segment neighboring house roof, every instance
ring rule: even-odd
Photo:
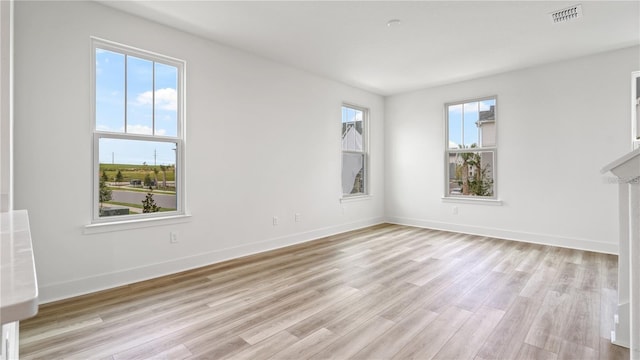
[[[490,110],[482,111],[479,112],[479,120],[480,122],[484,121],[495,120],[495,107],[493,104],[490,108]]]
[[[356,151],[363,151],[363,146],[362,135],[356,131],[355,126],[349,126],[346,132],[342,138],[342,149],[346,149]]]

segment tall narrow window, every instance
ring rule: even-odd
[[[359,195],[364,195],[368,193],[367,174],[367,133],[368,110],[366,109],[349,105],[342,105],[342,135],[341,139],[342,143],[342,189],[344,197]]]
[[[93,153],[94,194],[93,196],[93,222],[101,222],[133,218],[156,217],[184,213],[184,191],[183,178],[184,138],[183,96],[184,62],[167,57],[92,38],[93,80]]]
[[[496,198],[496,185],[495,176],[497,144],[496,139],[496,96],[468,101],[445,104],[446,124],[446,148],[445,152],[446,180],[445,197],[473,197]]]

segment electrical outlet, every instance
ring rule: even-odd
[[[299,213],[295,213],[294,219],[295,217],[295,222],[300,222],[301,220],[301,214]]]
[[[174,244],[179,242],[178,238],[178,234],[175,232],[170,232],[170,243]]]
[[[273,226],[277,226],[278,224],[278,217],[274,216],[273,219]]]
[[[453,206],[452,209],[452,214],[454,215],[458,215],[458,208],[457,206]]]

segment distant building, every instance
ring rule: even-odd
[[[496,106],[492,105],[489,110],[479,112],[479,121],[476,123],[480,130],[479,147],[491,147],[496,145],[495,115],[495,107]]]

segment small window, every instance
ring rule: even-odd
[[[445,197],[473,197],[496,198],[496,184],[495,177],[497,144],[496,139],[496,96],[468,101],[445,104],[446,124],[446,141],[445,160],[446,188]]]
[[[92,39],[93,79],[93,171],[94,175],[93,222],[106,222],[116,220],[184,214],[184,188],[183,181],[184,137],[183,96],[184,62],[159,55],[97,39]]]
[[[368,193],[367,182],[367,166],[368,162],[367,151],[367,124],[368,110],[350,105],[342,105],[341,147],[342,151],[342,185],[343,197],[358,195],[364,195]]]

